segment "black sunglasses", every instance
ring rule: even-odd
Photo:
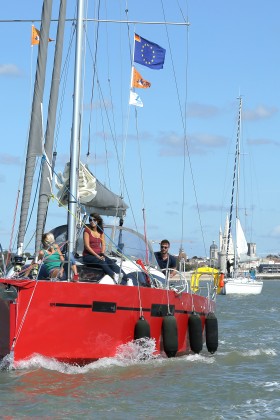
[[[166,249],[169,247],[167,246],[162,245],[161,248]]]
[[[89,222],[92,222],[93,221],[97,223],[96,219],[95,219],[91,217],[89,217]]]

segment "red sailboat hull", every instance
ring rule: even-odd
[[[178,355],[186,354],[189,350],[188,333],[188,320],[191,313],[195,312],[199,314],[204,328],[205,316],[214,310],[213,302],[204,297],[188,293],[178,293],[161,289],[143,288],[115,285],[108,285],[83,282],[78,283],[25,280],[0,279],[0,287],[2,291],[13,286],[13,290],[17,290],[17,297],[10,300],[2,294],[0,300],[0,356],[5,357],[12,349],[14,353],[14,362],[27,359],[37,354],[52,358],[66,363],[83,365],[104,357],[114,357],[120,345],[130,342],[134,339],[134,332],[136,324],[142,314],[150,327],[150,335],[155,341],[157,353],[163,353],[162,336],[162,327],[163,319],[169,312],[176,317],[178,337]]]

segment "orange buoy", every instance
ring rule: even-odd
[[[219,279],[219,286],[220,288],[224,287],[224,273],[221,273]]]

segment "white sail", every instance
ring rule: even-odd
[[[219,235],[219,249],[220,253],[222,251],[223,243],[223,235],[221,227],[220,226]]]
[[[237,217],[236,222],[236,253],[238,258],[240,258],[241,255],[249,253],[248,252],[248,246],[246,238],[239,219]]]

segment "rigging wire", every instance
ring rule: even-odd
[[[186,155],[187,153],[189,163],[191,176],[194,192],[199,221],[203,244],[204,250],[205,255],[207,255],[204,235],[201,217],[196,186],[194,176],[189,148],[187,135],[186,116],[187,99],[188,95],[187,84],[186,82],[185,103],[184,115],[182,108],[179,92],[173,57],[168,29],[163,2],[163,0],[161,0],[162,11],[164,20],[166,22],[165,26],[166,34],[168,42],[169,50],[171,59],[172,69],[176,90],[180,113],[183,128],[184,132],[184,155],[183,168],[182,179],[183,183],[182,200],[181,226],[181,249],[184,235],[184,216],[185,194],[185,189]],[[186,55],[187,59],[186,66],[186,80],[187,82],[188,77],[188,24],[187,27],[187,48]]]
[[[15,225],[17,212],[19,200],[20,192],[20,190],[18,190],[17,194],[15,210],[14,211],[14,215],[13,219],[11,235],[10,240],[7,256],[5,264],[8,266],[11,256],[12,250],[12,244],[14,232]]]
[[[7,262],[9,253],[11,254],[14,244],[12,245],[13,240],[14,228],[17,214],[19,198],[20,194],[20,184],[21,186],[23,181],[24,167],[24,163],[22,163],[21,166],[18,183],[18,191],[16,201],[14,214],[13,221],[12,230],[10,238],[9,249],[7,257]],[[30,112],[31,114],[32,102],[32,86],[33,64],[33,45],[31,45],[30,62],[30,78],[29,76],[30,84],[29,89],[30,103],[29,108],[30,106]],[[28,127],[26,135],[24,156],[26,156],[27,147],[28,145],[28,135],[29,127]],[[16,242],[16,237],[15,240]]]
[[[76,28],[74,24],[72,26],[72,30],[69,42],[68,48],[65,59],[61,74],[61,80],[60,84],[62,84],[60,103],[57,120],[56,125],[56,131],[54,145],[54,149],[52,150],[56,151],[57,149],[58,140],[60,132],[60,126],[62,118],[62,115],[65,97],[67,84],[68,76],[70,65],[71,55],[74,37],[76,32]]]
[[[150,263],[149,262],[148,242],[147,227],[146,207],[145,200],[144,184],[143,171],[143,161],[141,149],[141,145],[138,126],[138,114],[136,106],[134,110],[135,126],[137,143],[138,151],[138,156],[140,173],[141,185],[142,208],[143,225],[143,229],[146,248],[146,264]],[[130,56],[131,64],[131,69],[133,64],[133,51],[131,43],[131,38],[130,27],[127,23],[127,32],[129,47]],[[125,11],[127,20],[128,20],[128,14],[129,10],[128,7],[128,3],[126,3],[126,7]],[[127,132],[126,134],[126,140],[127,138]],[[127,106],[130,108],[130,105]],[[130,88],[131,90],[131,85]],[[127,128],[128,130],[128,125]]]
[[[123,186],[122,190],[126,192],[130,206],[135,226],[137,225],[135,216],[131,205],[131,201],[129,195],[126,183],[124,176],[123,160],[121,160],[117,145],[117,140],[116,135],[114,132],[114,125],[111,121],[106,103],[101,86],[99,82],[98,74],[95,62],[96,58],[96,54],[93,54],[89,44],[88,46],[90,54],[93,64],[95,73],[95,77],[99,92],[100,97],[100,101],[105,113],[106,117],[107,125],[108,123],[110,133],[112,138],[115,151],[115,154],[119,170],[121,180],[122,178]],[[123,193],[121,193],[121,197],[123,197]],[[92,104],[90,108],[93,108]]]
[[[99,24],[100,4],[100,0],[99,0],[97,6],[96,4],[97,12],[97,25],[95,33],[95,37],[94,54],[92,54],[89,39],[88,42],[88,47],[91,54],[92,59],[93,63],[92,87],[91,89],[90,108],[90,115],[88,131],[88,142],[87,157],[89,157],[90,153],[90,146],[91,130],[92,120],[93,112],[92,114],[93,106],[93,97],[95,85],[96,73],[96,61],[98,50],[99,29]],[[87,32],[86,34],[86,39],[87,37]]]

